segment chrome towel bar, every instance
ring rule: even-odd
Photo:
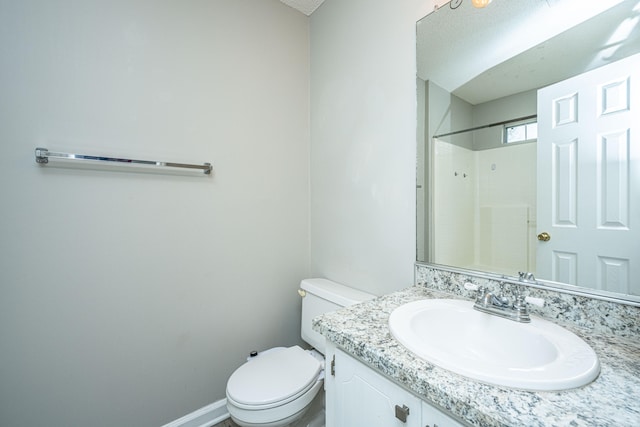
[[[79,154],[68,153],[52,152],[45,148],[39,147],[35,149],[35,159],[37,163],[44,164],[48,163],[50,157],[63,159],[78,160],[85,160],[112,163],[120,165],[125,164],[131,164],[148,165],[162,167],[197,169],[203,170],[204,174],[210,175],[212,171],[212,167],[211,163],[204,163],[203,165],[189,164],[170,162],[166,162],[120,158]]]

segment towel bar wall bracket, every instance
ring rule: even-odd
[[[206,175],[210,175],[213,169],[211,163],[205,163],[201,165],[170,162],[165,162],[145,160],[140,160],[102,156],[98,156],[78,154],[68,153],[51,152],[45,148],[39,147],[35,149],[35,159],[38,164],[47,164],[49,161],[49,157],[74,160],[85,160],[110,163],[123,164],[133,164],[148,165],[162,167],[182,168],[191,169],[201,169]]]

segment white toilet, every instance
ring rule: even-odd
[[[312,319],[318,315],[374,298],[374,296],[324,279],[303,279],[299,292],[302,297],[301,337],[315,349],[304,350],[298,346],[273,348],[262,352],[251,358],[231,375],[227,383],[227,408],[234,422],[243,427],[278,427],[289,426],[297,422],[307,426],[324,426],[324,411],[322,386],[324,377],[324,362],[325,340],[323,336],[312,330]],[[310,406],[314,408],[305,415]]]

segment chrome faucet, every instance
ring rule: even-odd
[[[515,297],[513,303],[503,295],[497,295],[489,291],[484,287],[473,284],[469,282],[464,285],[466,289],[476,291],[476,297],[474,305],[474,309],[479,311],[515,321],[526,323],[531,321],[528,307],[528,303],[534,304],[540,306],[544,306],[544,300],[538,298],[526,297],[514,287],[514,293]]]
[[[519,272],[519,280],[522,281],[530,281],[535,282],[536,280],[534,274],[530,272]]]

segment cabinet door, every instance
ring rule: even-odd
[[[446,414],[436,407],[428,403],[423,401],[422,404],[422,426],[427,427],[463,427],[466,425],[456,420],[450,416]]]
[[[363,364],[338,349],[333,349],[327,352],[326,390],[327,394],[327,427],[421,427],[421,401],[416,397]],[[333,358],[335,356],[334,377],[331,373]]]

